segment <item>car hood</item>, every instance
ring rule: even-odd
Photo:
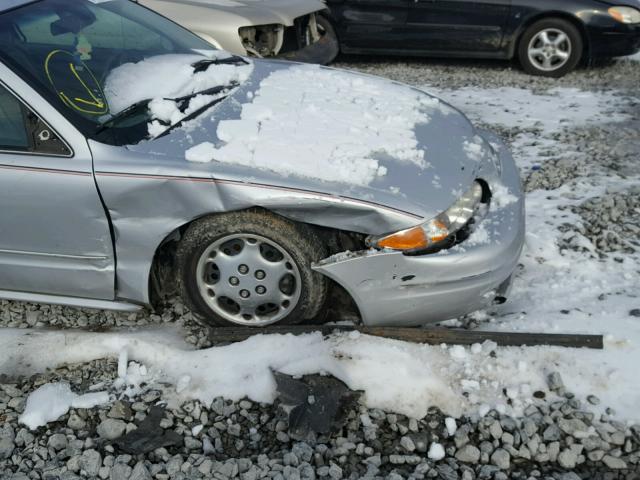
[[[640,0],[600,0],[600,3],[602,3],[609,6],[627,6],[635,8],[639,10],[640,10]]]
[[[246,25],[280,24],[291,26],[295,18],[326,8],[325,4],[319,0],[307,0],[303,1],[297,0],[140,0],[141,4],[169,16],[176,16],[184,22],[198,22],[202,15],[216,15],[215,22],[230,22]],[[212,8],[216,12],[211,12]]]
[[[339,199],[349,199],[407,214],[415,225],[421,219],[432,218],[450,206],[482,173],[492,169],[496,158],[492,148],[476,131],[464,115],[452,107],[420,90],[381,78],[323,67],[276,61],[256,60],[250,77],[225,100],[187,125],[164,136],[129,147],[129,151],[153,156],[159,168],[189,176],[210,176],[220,181],[239,182],[268,186],[283,190],[313,192]]]

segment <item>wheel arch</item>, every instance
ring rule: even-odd
[[[519,25],[513,37],[516,40],[511,43],[509,50],[509,58],[515,58],[517,57],[520,44],[525,33],[532,25],[541,20],[558,19],[567,21],[576,27],[581,36],[583,43],[583,49],[581,61],[584,61],[590,57],[591,47],[586,25],[577,17],[567,12],[555,10],[541,12],[528,18]]]
[[[203,219],[223,214],[229,212],[209,212],[186,221],[169,232],[156,247],[154,253],[148,276],[148,296],[150,305],[158,311],[164,302],[178,293],[178,289],[175,260],[179,243],[187,229],[195,223]],[[347,232],[331,227],[325,227],[300,221],[294,218],[290,218],[266,208],[254,206],[236,211],[251,211],[262,212],[297,223],[303,223],[325,238],[330,246],[330,255],[345,250],[363,247],[354,235],[360,236],[364,243],[364,235]],[[360,310],[354,298],[340,283],[329,276],[323,274],[329,283],[329,295],[335,295],[338,306],[361,318]],[[342,245],[348,242],[347,238],[351,239],[353,243]]]

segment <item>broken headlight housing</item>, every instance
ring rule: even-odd
[[[383,236],[370,238],[368,243],[375,248],[399,250],[407,253],[428,252],[446,246],[457,233],[467,226],[481,208],[485,196],[483,186],[480,181],[475,181],[470,189],[466,192],[448,209],[434,218],[420,225]]]

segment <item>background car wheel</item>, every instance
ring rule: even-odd
[[[322,14],[316,15],[316,19],[318,30],[322,38],[328,37],[331,43],[335,45],[328,57],[324,59],[323,64],[326,65],[332,62],[336,58],[339,53],[339,44],[336,31],[330,19],[326,16]]]
[[[524,70],[529,74],[553,77],[561,77],[574,69],[580,61],[583,51],[583,42],[580,34],[576,27],[566,20],[552,18],[538,21],[526,30],[520,40],[518,51],[519,60]]]
[[[258,327],[274,324],[296,323],[312,319],[317,315],[326,298],[327,278],[311,269],[311,263],[326,257],[326,249],[311,228],[265,212],[244,211],[218,215],[198,220],[187,229],[178,248],[177,262],[182,296],[186,304],[205,322],[214,326],[241,326]]]

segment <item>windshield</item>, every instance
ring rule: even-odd
[[[144,107],[154,97],[172,93],[171,85],[165,85],[165,91],[153,89],[154,84],[166,77],[171,68],[171,59],[180,63],[184,78],[193,72],[193,64],[201,63],[195,68],[196,72],[207,69],[210,63],[222,63],[221,67],[229,67],[231,62],[211,62],[218,57],[228,59],[228,54],[214,51],[213,47],[192,33],[163,17],[128,0],[42,0],[0,14],[0,59],[38,91],[88,137],[115,144],[135,143],[149,136],[149,109]],[[189,90],[173,88],[179,96],[195,93],[195,89]],[[169,121],[156,125],[156,132],[170,126]],[[202,86],[204,90],[212,88],[210,81]]]

